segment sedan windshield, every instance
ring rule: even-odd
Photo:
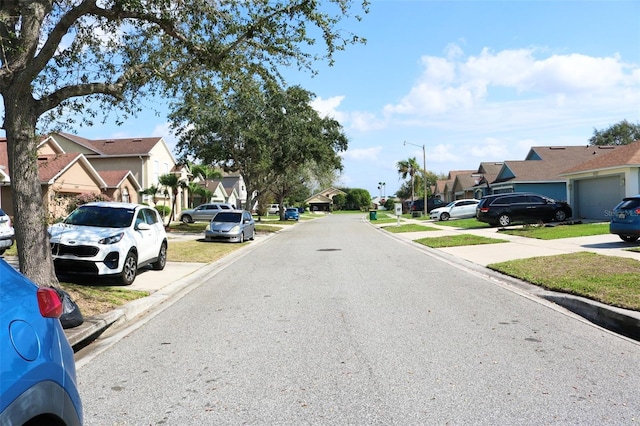
[[[241,213],[233,212],[220,212],[211,220],[214,222],[240,223],[241,221]]]
[[[69,215],[63,222],[66,224],[97,227],[120,228],[125,228],[131,225],[134,215],[134,209],[118,208],[113,208],[98,206],[81,206]]]

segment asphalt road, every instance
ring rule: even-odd
[[[242,424],[313,425],[538,424],[629,424],[640,421],[640,345],[591,324],[557,306],[428,255],[367,225],[359,215],[334,216],[298,225],[228,263],[199,285],[127,328],[101,338],[95,345],[102,348],[79,364],[78,374],[87,425],[199,425]]]

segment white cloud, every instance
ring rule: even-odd
[[[382,150],[382,146],[377,146],[361,149],[349,149],[345,152],[341,154],[344,158],[346,158],[358,161],[362,161],[373,162],[378,161],[378,156]]]
[[[345,98],[345,96],[335,96],[327,99],[320,97],[315,98],[311,103],[312,108],[314,108],[321,116],[325,117],[329,117],[334,119],[340,122],[342,122],[344,118],[344,114],[336,110]]]
[[[516,121],[531,111],[549,117],[551,104],[555,108],[601,109],[603,104],[617,105],[617,109],[636,107],[640,101],[639,67],[622,63],[619,56],[601,57],[592,57],[580,54],[554,55],[544,58],[537,58],[538,49],[522,49],[493,52],[485,47],[478,55],[465,57],[461,49],[453,44],[446,48],[446,57],[424,56],[421,61],[424,71],[407,94],[398,103],[385,105],[384,111],[387,116],[393,116],[438,117],[456,121],[471,114],[477,118],[470,117],[474,122],[482,123],[497,103],[504,110],[506,101],[513,104],[511,117]],[[550,116],[558,115],[555,111]]]

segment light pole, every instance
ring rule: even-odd
[[[404,145],[406,146],[407,144],[418,147],[421,147],[423,151],[423,167],[424,189],[424,216],[427,216],[427,206],[428,202],[427,197],[427,181],[426,160],[426,156],[425,145],[419,145],[411,143],[404,141]]]
[[[378,187],[379,191],[380,189],[380,194],[381,198],[386,198],[386,183],[384,182],[379,182]]]

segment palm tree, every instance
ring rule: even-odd
[[[169,173],[159,176],[159,183],[164,186],[167,190],[171,190],[172,198],[172,204],[167,225],[168,226],[174,218],[175,209],[177,200],[177,196],[180,188],[186,188],[187,184],[183,181],[179,179],[177,175]]]
[[[420,170],[420,167],[415,156],[406,160],[397,161],[396,166],[401,177],[401,179],[406,179],[409,175],[411,179],[411,200],[413,203],[415,196],[415,184],[414,186],[415,176],[416,172]]]

